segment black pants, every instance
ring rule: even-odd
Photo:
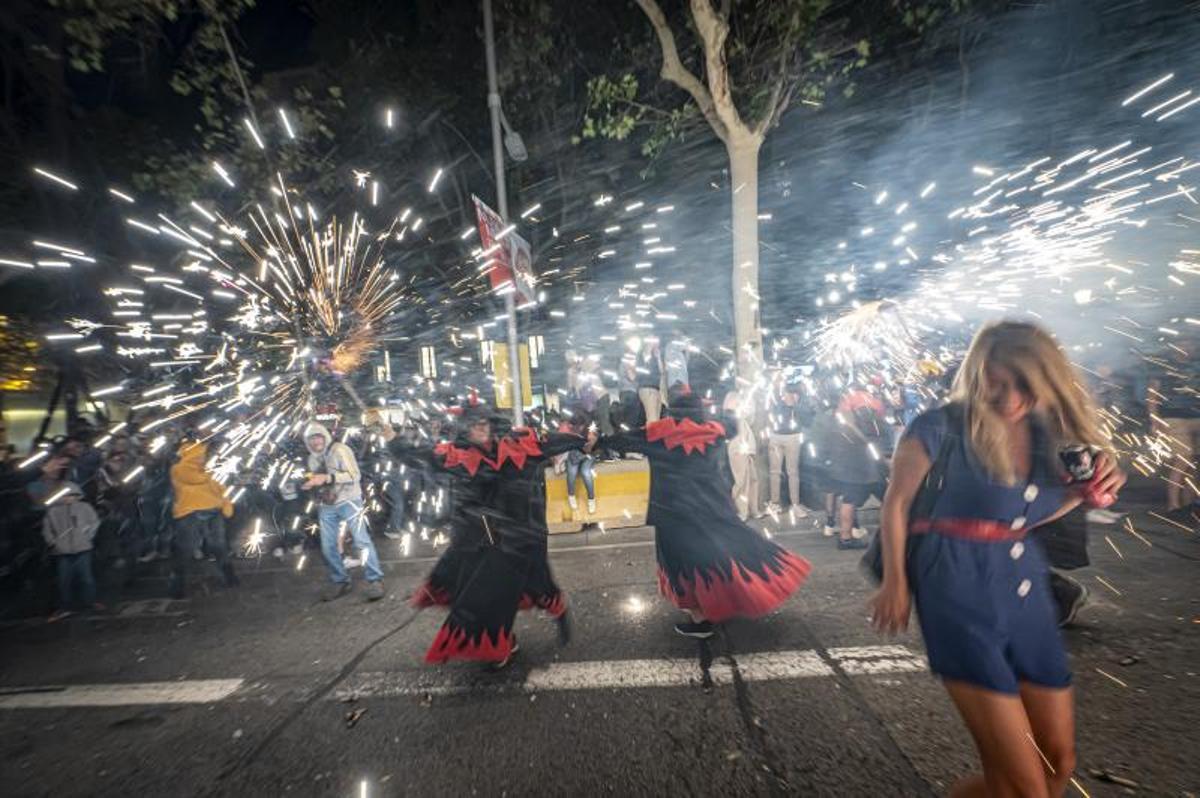
[[[172,546],[172,566],[168,591],[173,595],[181,595],[186,581],[187,572],[195,551],[203,541],[205,550],[214,557],[226,584],[234,584],[236,580],[229,559],[224,520],[219,510],[207,510],[194,512],[176,520]]]

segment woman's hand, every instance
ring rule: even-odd
[[[876,630],[885,634],[893,634],[907,630],[911,608],[911,600],[907,585],[885,579],[880,588],[870,600],[869,605],[872,611],[871,622]]]
[[[1083,493],[1084,501],[1090,505],[1104,507],[1111,505],[1115,500],[1121,488],[1127,480],[1127,475],[1118,465],[1115,459],[1106,452],[1101,452],[1096,456],[1094,476],[1081,486]]]

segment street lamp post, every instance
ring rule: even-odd
[[[501,115],[501,103],[498,86],[494,36],[494,27],[491,0],[483,0],[484,31],[488,88],[487,102],[490,114],[498,210],[500,216],[506,224],[508,220],[508,210],[504,166],[504,152]],[[515,299],[516,289],[515,270],[511,275],[514,289],[505,295],[507,323],[509,372],[514,426],[523,426],[523,406],[520,376],[519,349]]]

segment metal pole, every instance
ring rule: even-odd
[[[492,134],[492,143],[497,195],[498,213],[507,224],[508,212],[504,165],[500,100],[497,75],[492,7],[491,0],[483,0],[484,31],[488,88],[487,103],[489,108]],[[504,296],[507,319],[508,355],[514,426],[523,426],[523,404],[520,377],[519,349],[515,299],[516,274],[511,275],[515,289]]]

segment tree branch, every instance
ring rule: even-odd
[[[661,78],[674,84],[688,93],[697,105],[717,136],[728,144],[730,131],[721,116],[717,112],[713,99],[709,92],[696,76],[686,69],[680,60],[674,36],[662,11],[656,0],[635,0],[649,20],[659,40],[663,61],[660,73]]]
[[[776,124],[789,103],[794,82],[788,80],[787,65],[788,53],[781,53],[779,61],[779,68],[775,76],[768,101],[761,117],[754,126],[754,134],[764,137],[768,130]]]
[[[729,34],[728,21],[720,16],[713,7],[710,0],[691,0],[690,4],[693,20],[702,42],[705,55],[706,75],[715,115],[720,119],[732,138],[752,137],[756,135],[743,121],[734,102],[728,64],[725,51],[725,44]]]

